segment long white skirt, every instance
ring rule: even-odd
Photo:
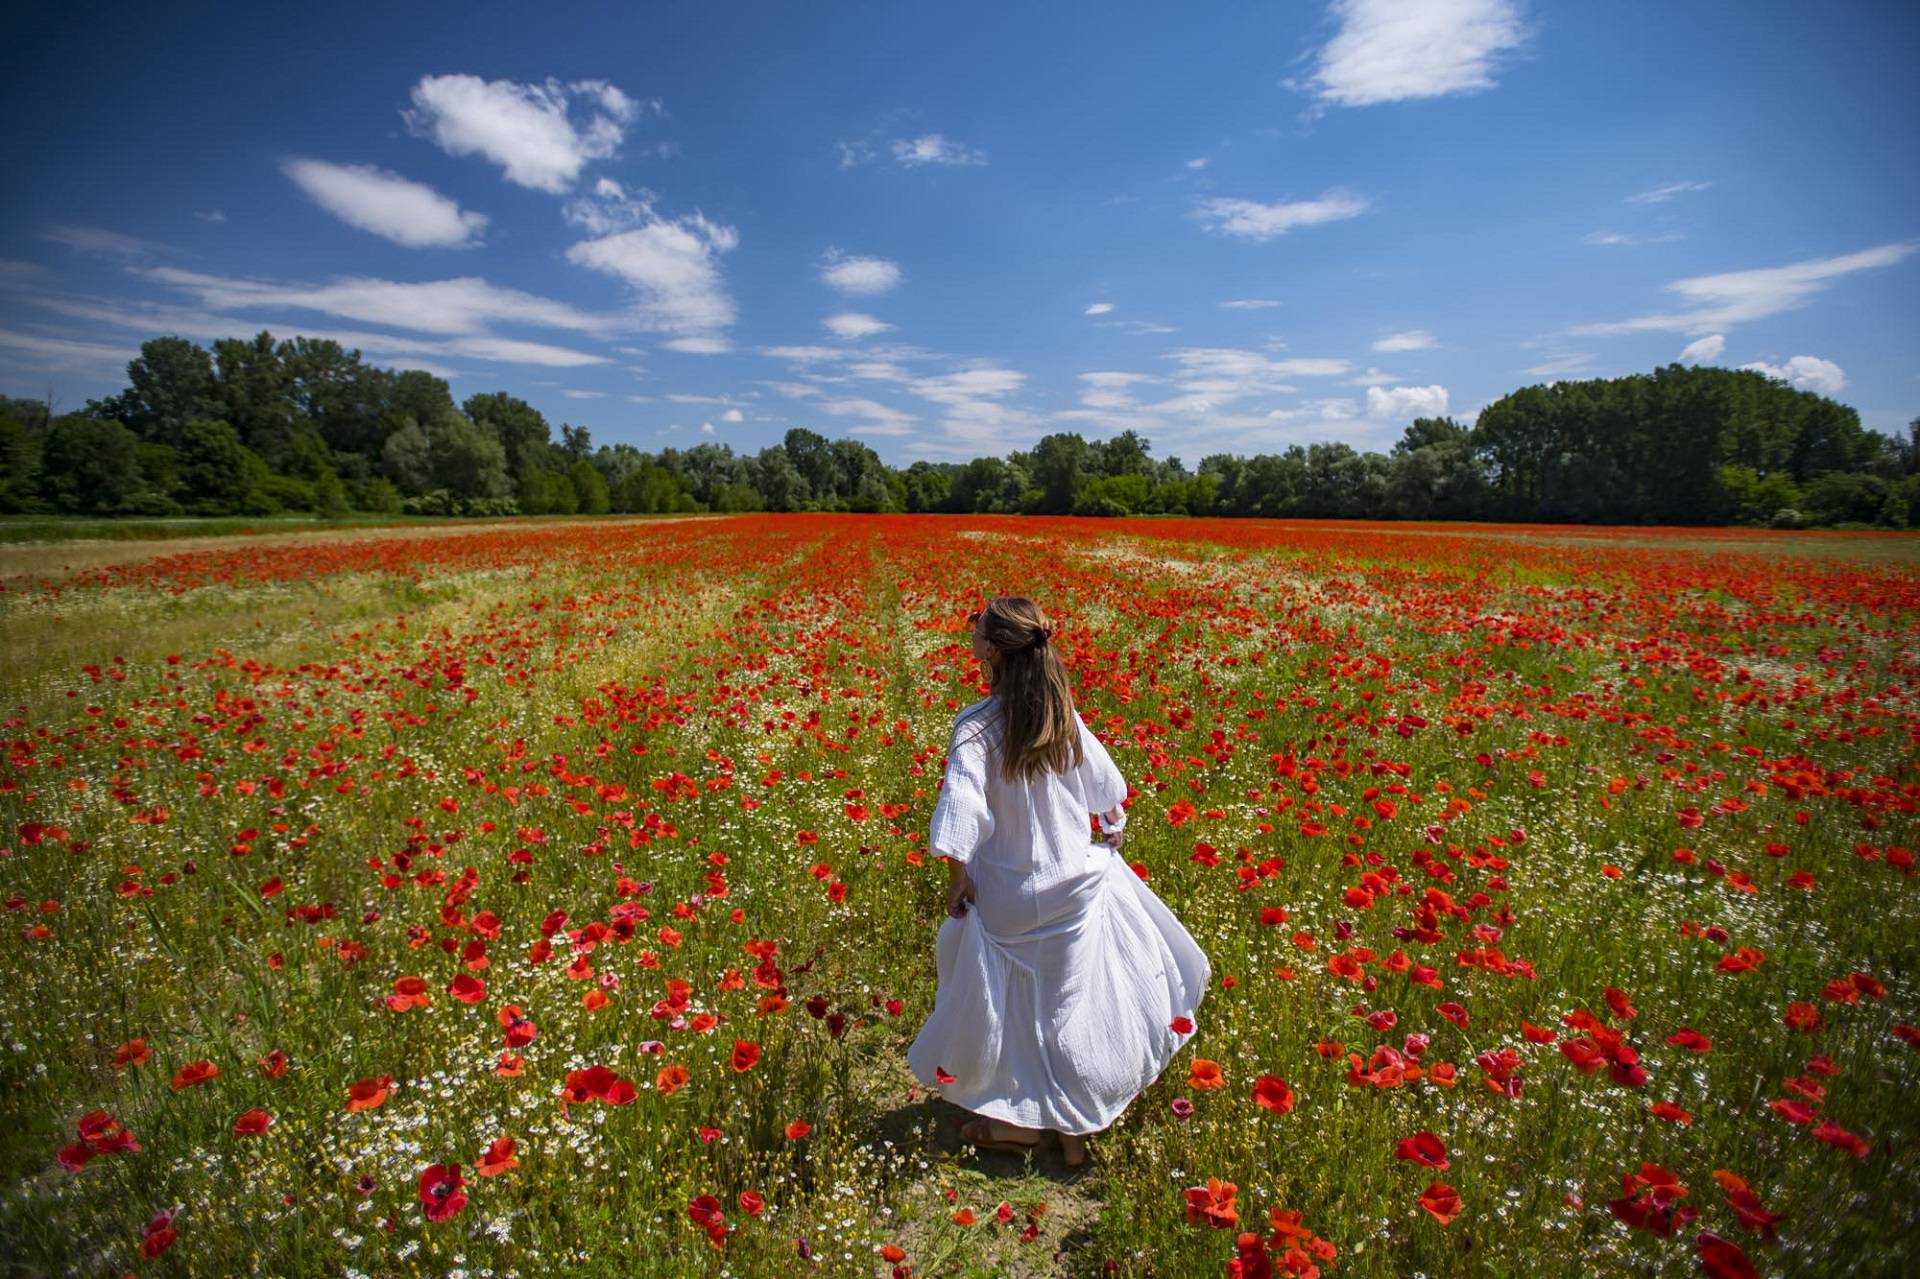
[[[1161,1072],[1186,1038],[1170,1027],[1176,1017],[1192,1017],[1210,981],[1210,963],[1183,925],[1118,855],[1107,854],[1073,894],[1074,905],[1031,931],[1003,936],[988,929],[979,902],[963,916],[942,921],[936,943],[938,983],[935,1008],[908,1051],[908,1062],[916,1078],[962,1108],[1012,1124],[1084,1135],[1107,1128]]]

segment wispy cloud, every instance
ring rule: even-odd
[[[1266,203],[1243,199],[1214,198],[1201,201],[1196,214],[1210,231],[1262,243],[1299,227],[1316,225],[1357,217],[1366,212],[1371,205],[1365,197],[1334,189],[1316,200]]]
[[[77,252],[95,256],[136,260],[158,256],[166,252],[164,246],[137,237],[99,228],[59,224],[49,224],[42,229],[42,238],[65,245]]]
[[[315,204],[349,224],[407,247],[472,247],[490,220],[484,214],[462,210],[457,202],[427,186],[371,165],[342,165],[314,159],[294,158],[284,162],[283,171]]]
[[[1688,310],[1650,314],[1623,321],[1579,325],[1569,330],[1576,335],[1603,335],[1656,331],[1704,335],[1805,306],[1820,292],[1849,275],[1895,265],[1910,256],[1917,246],[1912,243],[1891,243],[1850,254],[1795,263],[1785,266],[1684,278],[1666,285],[1668,291],[1679,294],[1690,305]]]
[[[1623,246],[1636,247],[1650,244],[1676,242],[1683,238],[1681,233],[1672,231],[1649,235],[1642,235],[1604,230],[1596,230],[1583,237],[1583,243],[1593,246]]]
[[[1340,29],[1319,52],[1314,73],[1300,87],[1313,94],[1320,105],[1351,107],[1476,92],[1493,87],[1502,56],[1521,46],[1528,36],[1516,2],[1505,0],[1335,0],[1329,11]]]
[[[951,140],[938,133],[928,133],[909,139],[897,139],[892,143],[891,152],[895,161],[903,166],[914,167],[924,165],[965,166],[987,164],[987,157],[984,151]]]
[[[1233,311],[1246,311],[1268,309],[1283,305],[1279,300],[1251,298],[1249,299],[1231,299],[1222,301],[1217,304],[1218,309]]]
[[[1096,326],[1115,330],[1135,336],[1154,336],[1171,334],[1178,331],[1176,327],[1156,322],[1136,319],[1098,321]]]
[[[826,316],[822,323],[834,336],[849,340],[857,340],[890,331],[894,326],[870,315],[854,312],[844,312]]]
[[[1708,190],[1714,185],[1711,181],[1693,181],[1689,180],[1671,183],[1627,196],[1625,202],[1633,204],[1647,204],[1667,202],[1680,195]]]
[[[1410,330],[1386,335],[1372,343],[1372,349],[1377,352],[1388,353],[1432,349],[1438,345],[1436,339],[1429,333],[1423,330]]]

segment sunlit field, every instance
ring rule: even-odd
[[[1902,1275],[1920,1227],[1919,771],[1920,579],[1907,537],[1167,520],[762,516],[286,538],[65,567],[53,549],[0,590],[7,758],[0,775],[0,1254],[19,1275],[663,1275]],[[954,711],[984,695],[962,617],[999,593],[1032,595],[1057,617],[1080,708],[1133,787],[1125,856],[1206,948],[1215,976],[1187,1048],[1071,1174],[1050,1147],[1032,1164],[960,1146],[957,1110],[912,1080],[903,1053],[930,1008],[945,871],[923,848]]]

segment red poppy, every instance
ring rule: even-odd
[[[1450,1022],[1462,1029],[1468,1028],[1469,1022],[1468,1014],[1464,1007],[1456,1003],[1442,1003],[1436,1007],[1436,1011]]]
[[[637,1088],[631,1081],[619,1076],[608,1066],[596,1065],[589,1068],[567,1072],[562,1095],[565,1102],[575,1104],[596,1100],[615,1106],[631,1103],[637,1096]]]
[[[174,1074],[171,1085],[174,1091],[180,1091],[206,1082],[221,1075],[220,1069],[211,1061],[198,1060],[189,1063]]]
[[[475,1164],[475,1173],[484,1178],[492,1178],[520,1165],[515,1153],[516,1145],[514,1138],[503,1136],[494,1140]]]
[[[1703,1229],[1695,1238],[1695,1248],[1703,1271],[1712,1279],[1756,1279],[1757,1273],[1751,1261],[1739,1247],[1727,1240]]]
[[[425,1169],[420,1177],[418,1194],[427,1220],[431,1222],[443,1222],[459,1214],[465,1208],[468,1198],[463,1189],[464,1179],[460,1164],[435,1164]]]
[[[257,1066],[261,1075],[266,1078],[275,1079],[285,1076],[290,1061],[284,1051],[275,1049],[257,1060]]]
[[[731,1053],[731,1064],[734,1072],[743,1073],[752,1069],[761,1057],[761,1048],[759,1044],[752,1041],[736,1040]]]
[[[152,1053],[147,1041],[143,1038],[136,1038],[128,1041],[119,1046],[115,1053],[113,1064],[116,1069],[124,1069],[130,1065],[136,1066],[144,1065],[152,1059]]]
[[[1209,1090],[1223,1088],[1226,1082],[1218,1063],[1209,1059],[1197,1057],[1191,1060],[1188,1081],[1188,1086],[1196,1090]]]
[[[466,973],[461,973],[452,978],[446,992],[459,1003],[474,1004],[481,1002],[486,997],[486,988],[483,981]]]
[[[1206,1185],[1188,1188],[1185,1192],[1185,1213],[1188,1224],[1206,1224],[1219,1230],[1237,1224],[1237,1184],[1210,1177]]]
[[[1437,1135],[1429,1131],[1422,1131],[1412,1136],[1401,1140],[1396,1147],[1396,1158],[1445,1171],[1451,1167],[1446,1147]]]
[[[345,1110],[350,1113],[374,1109],[383,1104],[390,1094],[393,1077],[388,1073],[376,1078],[363,1078],[349,1085]]]
[[[1448,1225],[1460,1214],[1461,1200],[1456,1190],[1447,1184],[1435,1181],[1420,1196],[1419,1205],[1442,1226]]]
[[[273,1123],[273,1119],[265,1109],[255,1108],[242,1113],[236,1120],[233,1126],[234,1135],[263,1135]]]
[[[1823,1120],[1812,1130],[1812,1136],[1816,1139],[1846,1151],[1857,1159],[1866,1159],[1870,1151],[1870,1145],[1864,1138],[1828,1120]]]
[[[1194,1028],[1194,1024],[1187,1016],[1175,1016],[1168,1027],[1176,1034],[1184,1035],[1191,1034]]]
[[[758,1191],[746,1190],[739,1195],[738,1202],[741,1209],[748,1216],[758,1218],[765,1210],[765,1199]]]
[[[1288,1114],[1294,1107],[1294,1094],[1285,1080],[1270,1074],[1262,1074],[1254,1086],[1253,1095],[1255,1103],[1278,1114]]]
[[[805,1138],[811,1131],[811,1127],[809,1123],[803,1120],[794,1120],[785,1127],[785,1135],[789,1141],[798,1141]]]

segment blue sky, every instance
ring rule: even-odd
[[[1290,5],[540,5],[127,6],[36,15],[17,33],[7,90],[9,198],[0,214],[0,391],[80,403],[122,386],[124,363],[147,336],[336,336],[375,361],[448,375],[456,396],[504,388],[605,441],[655,448],[714,439],[753,452],[795,425],[866,440],[890,463],[1003,453],[1055,430],[1143,432],[1160,456],[1265,451],[1326,438],[1385,449],[1415,415],[1467,416],[1518,385],[1691,362],[1755,366],[1858,407],[1867,425],[1892,432],[1920,413],[1920,95],[1912,70],[1920,10],[1909,4],[1321,0]]]

